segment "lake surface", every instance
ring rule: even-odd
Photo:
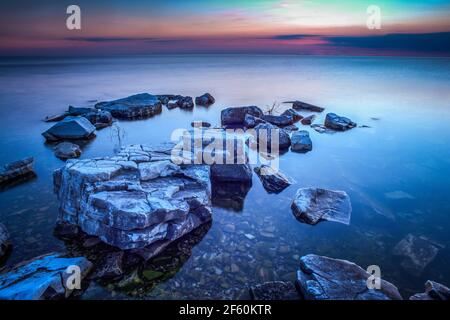
[[[168,141],[174,129],[189,128],[192,120],[205,120],[220,126],[220,111],[227,106],[254,105],[264,108],[274,103],[297,99],[324,107],[327,111],[317,117],[316,123],[322,123],[326,112],[335,112],[370,128],[356,128],[343,133],[320,134],[308,127],[313,143],[313,151],[306,154],[288,152],[280,157],[280,169],[296,182],[278,195],[267,194],[256,175],[241,211],[214,206],[212,226],[170,275],[139,294],[138,298],[177,299],[234,298],[248,286],[271,280],[294,280],[300,256],[310,253],[350,260],[365,268],[370,265],[379,265],[383,278],[395,284],[405,298],[422,291],[424,282],[429,279],[450,285],[450,130],[450,60],[404,58],[215,55],[163,56],[63,59],[0,59],[0,164],[31,156],[35,158],[36,179],[0,192],[0,220],[10,231],[14,247],[6,265],[11,265],[44,253],[66,250],[65,244],[53,236],[58,204],[52,187],[52,171],[65,163],[55,157],[51,148],[40,134],[53,124],[41,121],[45,116],[66,110],[68,106],[91,106],[94,100],[109,100],[143,92],[158,94],[170,93],[195,96],[209,91],[217,101],[209,108],[195,107],[193,111],[163,108],[162,114],[146,120],[119,121],[113,126],[97,132],[97,137],[83,148],[82,158],[111,155],[122,144],[140,143],[151,144]],[[298,222],[291,213],[290,204],[298,188],[314,186],[347,191],[353,207],[350,226],[326,221],[313,226]],[[403,258],[393,254],[394,246],[408,234],[425,237],[439,245],[438,255],[418,274],[413,274],[402,266]],[[134,298],[137,292],[126,294],[105,285],[92,284],[83,298]]]

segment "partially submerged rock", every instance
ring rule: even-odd
[[[34,300],[55,299],[68,298],[74,290],[70,276],[74,275],[74,266],[79,268],[81,280],[83,280],[92,268],[92,264],[88,260],[83,257],[69,258],[64,257],[59,254],[54,253],[37,257],[29,261],[24,262],[17,265],[5,273],[0,274],[0,299],[15,300]]]
[[[70,140],[78,140],[91,139],[96,135],[94,133],[96,129],[86,118],[79,116],[75,117],[69,116],[63,120],[59,122],[54,125],[49,129],[42,134],[46,139],[47,141]]]
[[[77,225],[87,234],[99,237],[103,242],[124,250],[133,249],[137,252],[145,249],[147,258],[154,256],[172,242],[211,219],[209,172],[209,167],[202,165],[177,165],[171,162],[173,144],[169,144],[156,147],[133,145],[123,148],[117,155],[112,157],[81,160],[69,160],[65,166],[54,173],[54,185],[60,204],[59,221]]]
[[[342,191],[338,191],[319,188],[300,188],[297,192],[291,206],[292,212],[297,219],[302,222],[314,225],[323,220],[338,222],[348,225],[350,223],[351,213],[352,209],[350,199],[346,192]]]
[[[233,210],[234,211],[239,212],[243,210],[245,199],[252,186],[252,181],[244,182],[216,182],[212,181],[212,202],[215,206]]]
[[[316,132],[321,133],[334,133],[337,131],[329,129],[323,125],[319,124],[311,124],[311,128],[313,128]]]
[[[288,177],[278,170],[276,170],[271,167],[267,165],[263,165],[254,169],[255,173],[257,174],[263,185],[263,186],[268,193],[274,193],[278,194],[293,183],[291,181]]]
[[[326,116],[324,124],[327,128],[338,131],[345,131],[353,128],[357,126],[357,124],[348,118],[336,115],[335,113],[328,113]]]
[[[291,137],[291,151],[296,152],[304,153],[312,150],[312,142],[309,135],[309,131],[302,130],[300,131],[294,132]]]
[[[323,112],[325,109],[322,107],[317,106],[300,101],[296,100],[298,101],[294,101],[284,102],[287,103],[292,103],[292,108],[296,110],[302,110],[316,112]]]
[[[54,150],[55,154],[55,156],[61,159],[63,159],[78,158],[81,154],[82,152],[80,147],[76,144],[69,142],[62,142],[58,144],[57,144]]]
[[[254,300],[300,300],[301,296],[296,289],[294,284],[290,282],[276,281],[267,282],[253,286],[249,289],[251,299]]]
[[[409,234],[404,238],[394,247],[393,251],[394,255],[402,256],[405,259],[401,262],[401,266],[410,273],[414,275],[420,275],[427,265],[433,261],[442,246],[432,241],[425,237]]]
[[[207,128],[211,127],[211,124],[209,122],[203,121],[195,121],[191,122],[191,124],[192,127],[203,128]]]
[[[267,122],[279,127],[284,127],[290,125],[292,125],[294,122],[294,118],[290,115],[282,115],[278,116],[274,115],[263,115],[262,119],[266,122]]]
[[[196,105],[205,106],[209,106],[215,103],[215,99],[210,93],[206,93],[202,95],[195,98],[195,103]]]
[[[11,246],[9,235],[9,234],[5,226],[1,223],[0,224],[0,262],[5,255],[6,255],[9,250]]]
[[[316,116],[314,115],[310,115],[305,117],[301,120],[301,123],[304,125],[311,125],[314,120],[315,120]]]
[[[242,107],[232,107],[221,110],[221,121],[222,125],[244,125],[245,116],[250,115],[259,118],[263,118],[263,111],[256,106],[246,106]]]
[[[397,288],[392,284],[382,279],[380,289],[368,289],[367,280],[371,275],[365,270],[359,266],[351,262],[345,260],[335,259],[318,255],[310,254],[300,258],[300,269],[297,273],[297,285],[305,300],[401,300],[402,298]]]
[[[409,298],[411,300],[430,300],[445,301],[449,301],[450,299],[450,289],[442,284],[429,280],[425,282],[425,292],[423,293],[418,293],[414,295]]]
[[[87,119],[95,126],[97,130],[111,125],[113,121],[113,118],[110,112],[102,110],[96,110],[82,115]]]
[[[296,110],[292,109],[287,109],[280,115],[284,116],[288,116],[292,117],[294,122],[301,121],[299,120],[303,119],[303,116],[299,114]]]
[[[284,130],[268,123],[264,123],[256,126],[255,131],[257,136],[256,138],[259,149],[263,149],[271,152],[283,150],[287,149],[291,144],[291,140],[289,134]],[[272,141],[272,136],[278,137],[278,141]]]
[[[247,183],[252,181],[252,172],[251,167],[247,164],[213,164],[211,167],[211,181],[218,183],[236,182],[239,183]]]
[[[35,176],[33,169],[34,159],[31,157],[22,160],[16,161],[5,165],[0,168],[0,186],[4,186],[19,180],[21,181],[26,180]]]
[[[264,120],[258,117],[253,116],[249,114],[246,114],[244,120],[243,126],[244,126],[247,128],[253,128],[262,123],[266,123]]]
[[[124,98],[111,101],[104,102],[100,102],[95,105],[95,108],[103,110],[110,112],[112,116],[116,118],[123,119],[144,118],[151,117],[157,114],[161,113],[162,109],[161,103],[157,96],[152,95],[147,93],[141,93]]]

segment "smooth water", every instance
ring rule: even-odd
[[[166,142],[174,129],[189,128],[192,120],[204,120],[220,125],[220,111],[226,106],[257,105],[263,108],[277,102],[298,99],[325,107],[327,111],[347,116],[359,124],[371,126],[329,135],[309,130],[313,143],[313,151],[306,154],[288,153],[281,156],[280,169],[296,182],[278,195],[267,195],[256,175],[241,212],[214,206],[212,227],[177,268],[168,277],[147,290],[143,298],[233,298],[247,286],[271,280],[294,280],[300,256],[311,253],[349,260],[363,266],[380,265],[383,278],[397,285],[404,296],[423,291],[423,284],[428,278],[450,286],[450,202],[450,59],[434,59],[363,57],[353,58],[341,57],[201,55],[197,56],[159,56],[107,58],[0,60],[0,164],[30,156],[35,157],[36,179],[0,192],[0,220],[10,231],[14,248],[7,265],[52,251],[64,251],[66,246],[52,235],[57,213],[57,201],[52,189],[52,171],[64,164],[53,155],[52,147],[45,144],[41,133],[53,124],[41,121],[45,116],[63,111],[69,106],[90,106],[93,100],[109,100],[143,92],[158,94],[170,93],[195,96],[210,91],[217,101],[209,108],[197,107],[192,111],[163,109],[163,113],[148,120],[118,121],[115,126],[98,131],[96,138],[85,146],[82,158],[110,155],[122,144]],[[290,203],[297,189],[306,185],[345,190],[351,198],[353,210],[350,226],[325,221],[313,226],[298,222],[291,213]],[[442,246],[436,258],[418,275],[411,274],[401,266],[402,258],[392,254],[393,247],[409,233],[429,238]],[[85,294],[85,298],[133,298],[108,287],[92,285]],[[322,122],[325,112],[315,121]]]

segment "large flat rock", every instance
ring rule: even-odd
[[[55,299],[66,298],[70,296],[75,289],[71,286],[70,276],[75,273],[67,268],[75,266],[79,268],[80,274],[80,280],[84,279],[91,269],[92,265],[88,260],[83,257],[67,258],[55,253],[46,255],[37,257],[29,261],[21,263],[4,273],[0,274],[0,299],[15,300],[32,300]]]
[[[370,275],[367,271],[354,263],[345,260],[335,259],[318,255],[310,254],[300,258],[300,269],[297,273],[297,285],[305,299],[310,300],[401,300],[402,298],[396,287],[392,284],[382,279],[380,289],[369,289],[367,285],[367,280]]]
[[[78,140],[89,139],[94,137],[94,133],[96,129],[94,125],[87,119],[81,116],[68,116],[61,121],[57,123],[50,128],[42,134],[48,141],[69,140]]]
[[[119,99],[111,101],[100,102],[95,105],[95,108],[103,110],[110,112],[112,116],[116,118],[123,119],[144,118],[153,116],[162,112],[162,105],[160,101],[157,96],[146,93],[142,93]]]
[[[99,237],[103,242],[121,249],[140,249],[153,245],[155,255],[173,241],[190,232],[204,223],[211,220],[209,167],[204,165],[177,165],[171,162],[171,151],[174,145],[167,144],[155,147],[139,145],[124,147],[116,156],[82,160],[69,160],[64,167],[55,171],[54,176],[55,191],[60,202],[60,210],[59,221],[77,225],[87,234]]]

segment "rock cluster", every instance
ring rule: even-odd
[[[411,300],[430,300],[445,301],[449,301],[450,299],[450,289],[447,287],[439,283],[429,280],[425,283],[425,292],[422,293],[418,293],[414,295],[409,298]]]
[[[162,105],[158,97],[147,93],[142,93],[119,99],[111,101],[104,102],[100,102],[95,105],[95,108],[98,109],[110,112],[112,116],[119,119],[123,119],[144,118],[153,116],[162,112]]]

